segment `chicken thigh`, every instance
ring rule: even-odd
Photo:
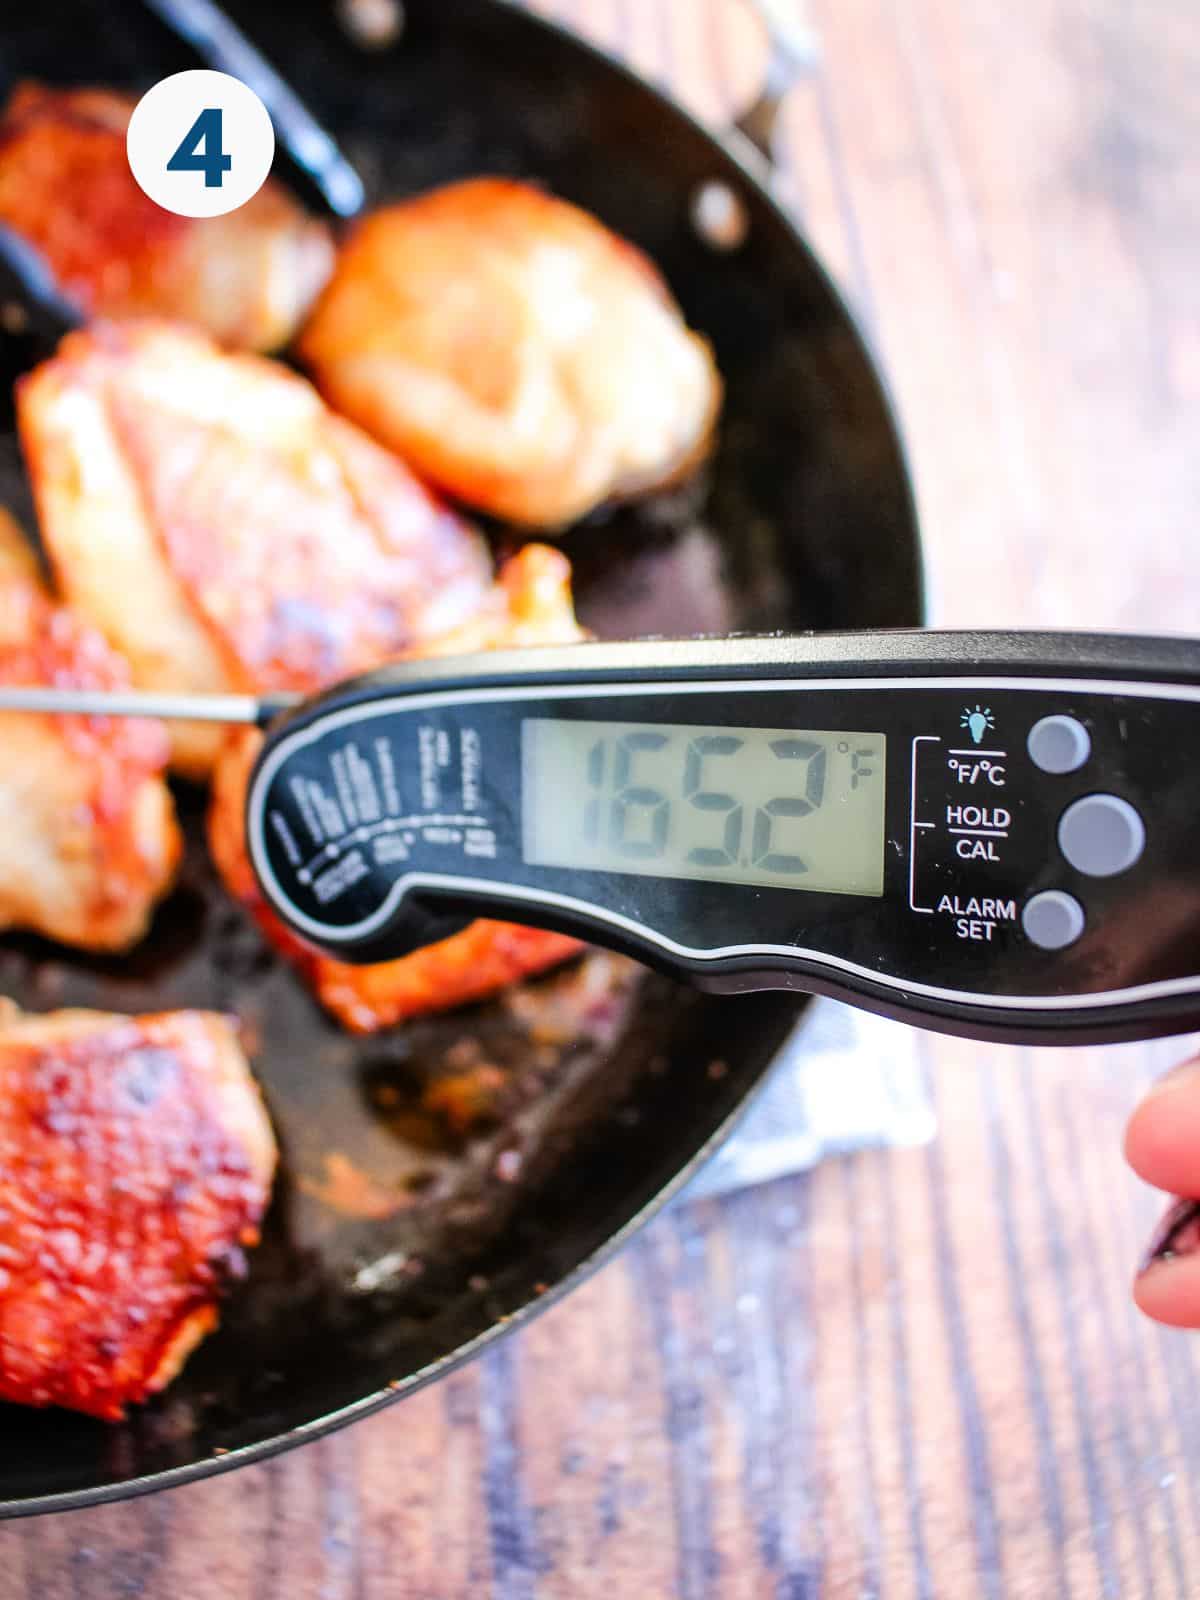
[[[140,189],[130,170],[124,142],[134,100],[105,88],[54,88],[28,82],[18,86],[0,119],[0,221],[40,250],[64,295],[87,317],[165,316],[196,324],[229,347],[268,351],[286,343],[327,277],[335,256],[329,229],[311,218],[270,178],[250,201],[223,217],[192,219],[163,210]]]
[[[71,945],[92,950],[123,950],[137,941],[146,930],[154,906],[170,885],[180,856],[181,840],[164,774],[169,748],[163,724],[139,719],[0,713],[0,745],[5,757],[0,773],[0,928],[29,929]],[[32,550],[16,524],[0,512],[0,685],[52,685],[93,690],[128,688],[128,666],[92,627],[52,601],[41,581]]]
[[[192,1350],[218,1322],[216,1303],[223,1279],[241,1273],[244,1248],[256,1243],[277,1160],[275,1143],[259,1093],[228,1020],[218,1015],[187,1011],[137,1017],[82,1011],[22,1016],[12,1008],[0,1020],[0,1399],[38,1406],[59,1405],[112,1421],[171,1382]]]
[[[312,690],[371,666],[459,624],[476,612],[491,583],[492,560],[482,539],[427,491],[400,462],[324,406],[310,384],[272,361],[223,353],[202,334],[166,323],[104,323],[66,337],[57,355],[19,382],[18,419],[46,545],[63,595],[128,657],[138,687],[189,692]],[[182,722],[172,728],[174,764],[191,777],[206,777],[222,737],[220,729]]]
[[[500,518],[542,529],[558,529],[608,500],[640,495],[682,476],[708,450],[722,389],[707,341],[689,330],[658,271],[645,255],[585,212],[526,183],[477,178],[380,210],[358,224],[340,254],[336,269],[300,337],[299,349],[328,399],[448,493]]]

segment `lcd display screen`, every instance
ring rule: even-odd
[[[528,718],[522,725],[523,858],[531,864],[872,896],[883,895],[886,738],[879,733]]]

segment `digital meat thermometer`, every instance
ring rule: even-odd
[[[440,938],[479,914],[546,926],[614,947],[712,990],[790,989],[827,993],[913,1023],[988,1039],[1063,1043],[1145,1037],[1200,1026],[1200,642],[1059,634],[917,632],[594,644],[401,663],[341,685],[274,721],[248,788],[249,852],[266,900],[287,924],[320,949],[349,962],[383,961]]]

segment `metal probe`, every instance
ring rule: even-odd
[[[302,696],[286,694],[270,695],[157,693],[135,690],[108,691],[46,686],[0,686],[0,711],[98,716],[139,717],[237,724],[265,727],[276,715],[299,704]]]

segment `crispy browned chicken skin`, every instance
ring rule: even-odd
[[[244,810],[247,782],[262,738],[254,729],[234,733],[216,767],[209,819],[210,846],[230,894],[249,908],[268,937],[297,965],[319,1000],[350,1032],[371,1033],[419,1014],[451,1009],[484,998],[514,981],[560,964],[583,947],[564,935],[479,919],[457,935],[393,961],[357,967],[317,953],[290,932],[263,902],[245,849]],[[472,622],[421,650],[419,654],[457,654],[502,647],[574,642],[582,637],[571,604],[568,561],[557,551],[531,544],[506,564],[488,604]]]
[[[169,750],[164,725],[143,720],[13,714],[0,715],[0,928],[27,928],[72,945],[95,950],[122,950],[143,935],[154,907],[171,883],[182,845],[164,775]],[[15,523],[0,512],[0,683],[25,686],[47,684],[88,689],[121,689],[129,686],[129,669],[94,629],[51,600],[41,581],[30,546]]]
[[[330,231],[310,217],[271,179],[244,205],[223,218],[188,219],[159,208],[138,186],[127,163],[125,135],[134,100],[103,88],[57,89],[27,82],[17,88],[0,119],[0,219],[40,249],[64,293],[88,316],[115,317],[156,314],[194,323],[231,347],[268,351],[286,343],[331,269],[334,254]]]
[[[254,1244],[269,1195],[277,1153],[265,1110],[227,1019],[193,1011],[129,1017],[79,1010],[43,1016],[9,1015],[0,1021],[0,1398],[37,1406],[60,1405],[111,1421],[170,1382],[194,1347],[217,1323],[216,1299],[224,1277],[242,1271],[242,1249]]]
[[[326,408],[311,385],[275,362],[223,353],[201,333],[161,323],[100,324],[65,338],[57,355],[19,382],[18,418],[45,541],[63,594],[127,656],[139,687],[186,691],[313,689],[360,671],[461,623],[478,608],[491,582],[491,559],[482,540],[417,481],[401,462]],[[205,777],[221,741],[221,731],[193,723],[173,726],[173,763],[191,776]]]
[[[528,184],[476,178],[379,211],[357,224],[300,339],[299,348],[329,400],[451,494],[490,513],[533,527],[558,528],[606,501],[659,488],[691,467],[709,445],[722,389],[708,343],[688,329],[659,272],[642,253],[583,211]]]

